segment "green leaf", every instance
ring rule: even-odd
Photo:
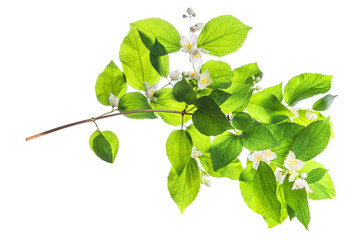
[[[237,92],[233,93],[224,103],[220,105],[221,110],[226,114],[234,111],[239,112],[245,110],[248,105],[254,89],[252,89],[250,84],[243,84],[237,88]]]
[[[240,136],[241,136],[244,147],[250,150],[251,151],[257,151],[269,149],[277,147],[281,146],[280,145],[267,128],[262,125],[246,130],[244,130]]]
[[[180,176],[185,167],[189,161],[191,157],[192,149],[193,145],[190,134],[185,130],[174,130],[169,136],[166,143],[166,152],[169,159],[173,167]]]
[[[201,32],[197,43],[197,47],[202,48],[208,50],[210,55],[219,56],[219,57],[224,56],[230,53],[234,52],[241,47],[245,40],[248,32],[251,28],[240,21],[236,18],[230,15],[224,15],[212,19],[206,23]]]
[[[146,97],[140,93],[138,92],[132,92],[130,93],[126,93],[119,101],[118,110],[121,112],[140,110],[144,110],[151,109]],[[140,112],[142,113],[137,113],[125,114],[126,117],[136,119],[152,119],[156,118],[155,114],[152,112]]]
[[[287,210],[290,220],[291,220],[295,217],[295,213],[293,209],[288,205],[287,206]]]
[[[199,191],[200,187],[200,172],[196,160],[190,159],[189,163],[186,166],[184,170],[180,176],[178,175],[176,170],[172,167],[169,174],[168,179],[168,189],[172,198],[179,207],[181,213],[194,201]]]
[[[278,200],[280,201],[281,205],[281,209],[280,222],[278,222],[272,219],[267,217],[263,217],[264,219],[268,224],[268,228],[271,228],[281,223],[288,217],[287,206],[288,206],[285,200],[285,198],[283,190],[279,188],[279,186],[278,185],[276,195]]]
[[[280,102],[282,102],[283,98],[282,87],[282,83],[281,83],[277,85],[274,85],[276,86],[266,88],[261,91],[264,92],[270,93],[277,97]]]
[[[245,168],[241,174],[240,179],[240,185],[241,193],[243,197],[245,202],[248,206],[251,209],[255,212],[264,216],[265,217],[270,218],[276,221],[276,222],[280,222],[281,212],[281,204],[276,195],[277,186],[274,173],[270,167],[265,163],[261,162],[257,170],[253,169],[252,164],[250,164]]]
[[[325,149],[328,144],[331,134],[331,130],[329,122],[329,118],[323,119],[325,120],[316,121],[310,124],[298,133],[291,148],[295,155],[297,159],[305,161],[309,160],[313,158],[319,154]]]
[[[220,135],[216,136],[211,145],[210,152],[212,163],[213,168],[215,171],[226,166],[239,156],[242,150],[242,144],[240,136],[233,134],[229,132],[225,132]]]
[[[309,198],[313,200],[317,200],[330,199],[337,196],[336,195],[333,183],[328,172],[324,174],[324,176],[318,181],[313,183],[309,183],[309,187],[313,192],[309,194]],[[301,170],[304,171],[309,175],[311,171],[318,168],[322,168],[324,169],[323,165],[315,161],[311,160],[306,162],[304,168]]]
[[[304,126],[295,123],[289,122],[283,122],[285,123],[276,124],[266,125],[266,128],[271,132],[275,139],[279,142],[281,146],[288,146],[290,147],[293,143],[295,138],[300,131],[304,129]]]
[[[194,126],[203,134],[207,136],[215,136],[222,133],[227,130],[232,129],[232,127],[226,117],[221,111],[219,107],[210,97],[205,96],[198,99],[195,104],[198,109],[194,113],[192,117]]]
[[[290,182],[288,181],[289,177],[288,175],[281,186],[279,186],[283,188],[285,199],[287,203],[295,213],[295,215],[297,218],[304,226],[307,230],[310,220],[310,213],[308,203],[307,194],[305,188],[304,188],[297,190],[292,190],[292,185],[293,187],[294,182]]]
[[[110,105],[108,99],[111,93],[115,95],[116,97],[120,99],[122,95],[126,94],[127,86],[125,76],[112,60],[100,75],[98,76],[95,87],[96,96],[99,102],[105,106],[109,106]]]
[[[176,101],[181,102],[185,102],[188,104],[194,104],[196,100],[197,95],[193,89],[185,79],[183,77],[183,79],[179,81],[174,85],[173,90],[173,95]]]
[[[251,84],[252,87],[253,85],[253,81],[252,76],[256,77],[258,76],[262,76],[262,73],[258,67],[257,63],[255,62],[256,63],[251,63],[235,69],[233,70],[234,74],[234,76],[232,80],[232,85],[227,89],[226,90],[227,92],[232,93],[236,92],[239,90],[237,88],[243,84]]]
[[[91,136],[89,142],[91,148],[96,155],[101,159],[112,164],[114,161],[118,150],[119,144],[117,137],[113,132],[109,131],[99,132],[101,131],[97,130]]]
[[[260,93],[253,94],[247,107],[247,110],[250,115],[256,119],[264,123],[275,123],[283,121],[290,117],[294,116],[289,109],[280,102],[277,97],[272,94],[265,92],[258,92]]]
[[[190,134],[194,147],[201,151],[202,152],[210,152],[211,140],[209,136],[206,136],[200,133],[193,124],[192,124],[188,126],[186,130]]]
[[[213,99],[218,106],[219,106],[227,100],[231,95],[231,94],[221,90],[216,89],[212,91],[211,92],[208,96]]]
[[[232,119],[232,123],[235,128],[239,130],[248,130],[257,126],[261,124],[260,123],[254,119],[247,113],[243,112],[239,112],[234,115]]]
[[[322,168],[318,168],[311,170],[308,174],[306,180],[308,184],[314,183],[322,179],[325,174],[329,170]]]
[[[233,73],[230,66],[226,63],[221,61],[217,61],[211,60],[203,64],[201,68],[201,73],[205,71],[206,70],[208,70],[210,74],[210,78],[211,78],[213,82],[208,86],[208,88],[215,89],[224,89],[228,88],[231,84],[232,83]]]
[[[329,94],[324,97],[320,99],[315,102],[312,108],[313,109],[317,111],[324,111],[328,109],[331,105],[333,101],[338,95],[333,95]]]
[[[164,77],[165,78],[168,76],[169,72],[169,58],[167,54],[164,54],[164,52],[166,53],[164,46],[155,39],[155,43],[154,44],[151,48],[150,53],[150,60],[151,64],[160,76]]]
[[[176,101],[170,88],[164,88],[157,91],[155,92],[154,96],[156,99],[156,101],[152,101],[151,100],[150,105],[152,109],[160,109],[176,111],[183,111],[185,108],[185,103],[183,103]],[[171,113],[166,113],[156,112],[156,115],[160,116],[163,120],[165,122],[168,124],[172,125],[177,126],[182,124],[182,118],[181,114]],[[185,123],[191,119],[191,115],[184,115],[184,123]],[[192,108],[192,106],[189,106],[188,109]],[[193,112],[196,110],[193,110],[189,112]]]
[[[167,53],[171,53],[179,51],[181,46],[180,41],[180,35],[176,28],[168,22],[164,20],[157,18],[149,18],[147,19],[141,20],[131,23],[131,26],[135,28],[141,32],[144,37],[145,35],[147,40],[143,41],[147,48],[150,50],[154,43],[156,38],[165,48]]]
[[[216,171],[214,170],[212,165],[212,161],[208,153],[203,155],[199,157],[200,162],[203,167],[208,174],[213,177],[221,178],[222,177],[226,177],[232,180],[239,180],[240,175],[243,170],[243,168],[241,162],[237,159],[233,160],[231,163],[224,167],[219,169]]]
[[[331,82],[332,76],[326,75],[317,74],[309,73],[305,73],[298,76],[292,78],[286,85],[284,89],[284,94],[285,102],[290,106],[294,106],[300,101],[318,94],[325,93],[330,90],[331,86]]]
[[[128,34],[124,39],[121,45],[119,54],[121,62],[122,62],[123,70],[126,76],[128,82],[130,86],[138,90],[145,90],[144,82],[148,82],[150,86],[159,82],[160,76],[150,63],[150,52],[145,46],[142,42],[140,38],[139,33],[134,27],[130,27],[130,30]]]

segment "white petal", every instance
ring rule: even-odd
[[[307,177],[307,173],[306,172],[302,172],[300,175],[301,178],[306,179]]]
[[[296,159],[296,158],[295,154],[291,151],[289,151],[289,153],[286,158],[286,160],[291,160]]]
[[[260,163],[260,161],[254,161],[253,163],[253,167],[256,171]]]
[[[306,163],[300,160],[295,160],[296,164],[295,168],[293,169],[295,170],[299,170],[303,168],[305,164]]]
[[[196,34],[192,34],[191,36],[190,34],[190,39],[189,40],[191,44],[195,46],[197,42],[198,36]]]
[[[181,37],[180,35],[180,42],[183,47],[186,43],[188,39],[187,37],[182,35]]]
[[[209,52],[209,51],[202,48],[198,48],[198,50],[205,54],[208,54]]]
[[[207,69],[201,73],[201,76],[204,77],[209,78],[210,77],[210,73],[208,69]]]
[[[289,182],[293,182],[295,179],[296,175],[294,174],[293,174],[289,176]]]
[[[248,158],[250,161],[254,161],[256,155],[255,151],[254,153],[251,153],[248,157]]]

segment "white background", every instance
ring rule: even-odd
[[[358,110],[359,96],[359,16],[356,1],[225,1],[131,1],[0,1],[0,96],[1,100],[0,171],[0,239],[221,239],[291,239],[307,239],[358,236],[359,204],[358,200],[359,144]],[[329,169],[338,195],[332,200],[310,202],[311,220],[308,232],[296,219],[269,230],[261,216],[252,212],[243,201],[237,181],[212,178],[211,188],[202,186],[197,198],[181,216],[167,189],[167,177],[170,167],[165,150],[165,142],[170,132],[177,128],[165,125],[161,120],[133,120],[121,117],[98,121],[101,130],[112,130],[118,135],[120,146],[117,158],[113,165],[100,161],[89,148],[88,139],[96,127],[92,124],[86,124],[54,133],[25,143],[25,137],[71,122],[99,115],[109,110],[97,102],[94,87],[97,76],[112,59],[122,69],[118,56],[119,46],[129,30],[129,23],[149,17],[159,17],[170,22],[183,34],[187,34],[188,21],[180,18],[188,6],[192,6],[198,15],[195,21],[205,22],[218,15],[231,14],[253,28],[242,48],[222,59],[234,68],[257,61],[265,76],[259,86],[265,87],[288,81],[291,77],[307,72],[333,75],[331,94],[339,94],[327,115],[331,114],[335,135],[324,152],[315,159]],[[170,56],[172,69],[191,70],[186,55],[179,52]],[[317,98],[300,103],[300,107],[310,107]],[[243,163],[246,157],[245,151],[241,156]]]

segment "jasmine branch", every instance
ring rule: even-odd
[[[120,115],[132,114],[133,113],[152,112],[161,112],[170,113],[181,114],[182,116],[187,115],[191,115],[193,114],[185,111],[181,111],[164,110],[160,109],[145,109],[143,110],[137,110],[122,112],[111,114],[105,115],[101,115],[98,117],[94,117],[87,119],[60,126],[56,128],[48,130],[43,132],[26,138],[25,140],[28,141],[57,131],[60,130],[74,126],[85,123],[92,122],[106,118],[112,117]]]

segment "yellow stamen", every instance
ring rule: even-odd
[[[184,45],[185,48],[190,51],[192,47],[192,44],[187,40],[185,44]]]

